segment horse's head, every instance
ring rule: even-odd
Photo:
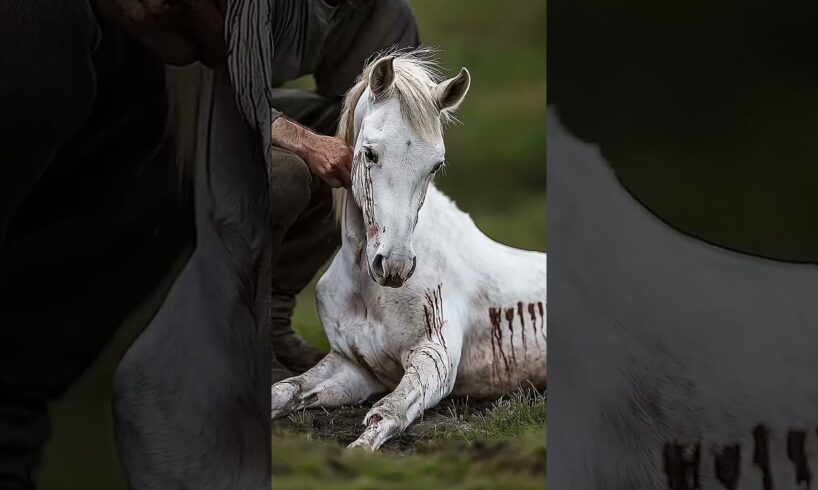
[[[466,95],[470,84],[470,73],[464,68],[453,78],[439,82],[431,63],[409,53],[381,57],[368,66],[361,78],[357,103],[347,105],[346,124],[355,124],[349,134],[356,135],[352,143],[354,154],[352,193],[362,212],[366,238],[365,252],[370,275],[381,286],[401,287],[415,271],[416,258],[412,243],[413,234],[429,183],[445,161],[443,126]]]

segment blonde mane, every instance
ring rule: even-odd
[[[430,140],[440,136],[445,126],[455,120],[450,111],[440,111],[431,89],[443,79],[434,57],[437,51],[429,48],[421,48],[408,51],[389,51],[378,54],[368,63],[354,85],[345,95],[337,135],[351,147],[355,146],[354,114],[356,106],[367,87],[372,69],[376,62],[386,56],[393,56],[394,82],[380,98],[398,97],[401,113],[417,136],[425,140]],[[333,191],[333,203],[338,223],[342,220],[347,189],[340,188]],[[353,174],[357,162],[353,158]]]

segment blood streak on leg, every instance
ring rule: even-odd
[[[428,290],[425,295],[427,305],[423,305],[426,312],[428,304],[429,320],[429,333],[428,340],[432,342],[432,337],[434,333],[435,315],[435,304],[433,298]]]
[[[436,309],[437,313],[437,331],[438,337],[442,346],[447,350],[445,339],[443,334],[443,330],[445,323],[443,316],[442,303],[442,289],[440,283],[437,289],[435,298],[437,307]],[[433,290],[433,296],[435,293]]]
[[[432,338],[432,327],[430,313],[428,307],[424,303],[423,308],[424,306],[424,310],[426,329],[427,337],[430,342],[431,342]]]

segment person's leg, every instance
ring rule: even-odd
[[[320,179],[312,175],[303,160],[288,152],[278,149],[273,149],[275,163],[269,171],[274,214],[278,220],[273,239],[280,240],[280,249],[273,261],[271,279],[270,313],[272,326],[271,345],[274,357],[294,373],[302,373],[314,365],[323,357],[323,353],[311,346],[293,331],[291,321],[297,294],[302,291],[338,246],[339,238],[332,205],[332,195],[330,187]],[[337,125],[341,104],[341,97],[326,97],[307,91],[288,89],[274,90],[275,107],[288,117],[320,133],[331,134]],[[300,179],[281,178],[280,172],[291,172],[297,168]]]
[[[285,234],[279,255],[273,266],[272,280],[271,313],[272,328],[271,340],[275,354],[279,361],[295,373],[302,373],[311,367],[323,357],[323,353],[312,347],[293,331],[291,322],[297,294],[302,291],[322,266],[330,257],[340,242],[332,205],[331,189],[322,181],[313,176],[310,187],[310,200],[308,205]]]
[[[324,215],[332,218],[331,195],[327,200],[322,191],[329,193],[329,188],[317,178],[311,175],[306,163],[293,153],[273,147],[271,151],[270,165],[268,169],[272,217],[270,272],[265,278],[270,283],[265,285],[268,304],[268,316],[271,327],[271,353],[274,363],[271,381],[276,382],[290,376],[286,369],[300,374],[320,360],[323,354],[294,333],[290,321],[295,302],[295,295],[302,290],[336,246],[334,221],[325,222],[320,217]]]

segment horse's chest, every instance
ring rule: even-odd
[[[396,334],[385,327],[382,322],[367,317],[358,317],[339,328],[334,338],[329,339],[335,350],[341,352],[348,358],[363,368],[370,374],[387,387],[392,387],[396,386],[404,372],[402,360],[402,351],[398,346],[400,340]]]

